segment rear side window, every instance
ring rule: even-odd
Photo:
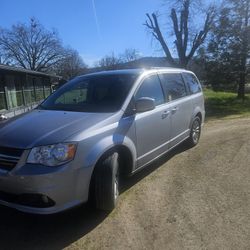
[[[201,92],[201,88],[199,83],[194,75],[187,73],[183,73],[184,78],[189,88],[191,94],[195,94],[196,93]]]
[[[160,105],[164,103],[164,97],[161,85],[159,79],[157,75],[153,75],[145,79],[139,88],[136,94],[135,93],[135,98],[136,100],[143,97],[147,97],[151,98],[155,100],[155,106]]]
[[[167,100],[168,101],[172,101],[186,96],[187,94],[185,84],[182,78],[181,74],[173,73],[169,73],[167,74],[160,74],[159,76],[163,86]]]

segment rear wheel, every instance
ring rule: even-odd
[[[201,132],[201,119],[197,116],[196,116],[193,121],[192,124],[190,134],[188,141],[189,146],[192,147],[197,145],[199,141]]]
[[[95,198],[96,208],[101,210],[110,211],[114,209],[116,205],[118,199],[119,193],[119,173],[118,154],[119,153],[115,152],[111,154],[110,154],[105,157],[101,161],[97,166],[96,172],[95,175]]]

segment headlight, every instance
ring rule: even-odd
[[[39,164],[47,166],[57,166],[65,163],[69,161],[73,160],[76,150],[76,144],[72,143],[61,143],[59,144],[36,147],[32,149],[28,157],[27,162],[28,163]]]

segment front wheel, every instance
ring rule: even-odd
[[[114,209],[116,205],[118,199],[119,193],[119,174],[118,153],[116,152],[106,156],[97,166],[95,177],[95,194],[96,208],[101,210],[110,211]]]
[[[198,143],[200,138],[201,132],[201,119],[197,116],[196,116],[193,121],[192,124],[190,134],[188,141],[189,146],[192,147],[196,146]]]

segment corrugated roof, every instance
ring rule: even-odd
[[[30,70],[18,67],[11,66],[0,64],[0,70],[2,69],[8,71],[12,71],[26,73],[38,75],[40,75],[59,78],[61,77],[59,76],[54,75],[41,72]]]

